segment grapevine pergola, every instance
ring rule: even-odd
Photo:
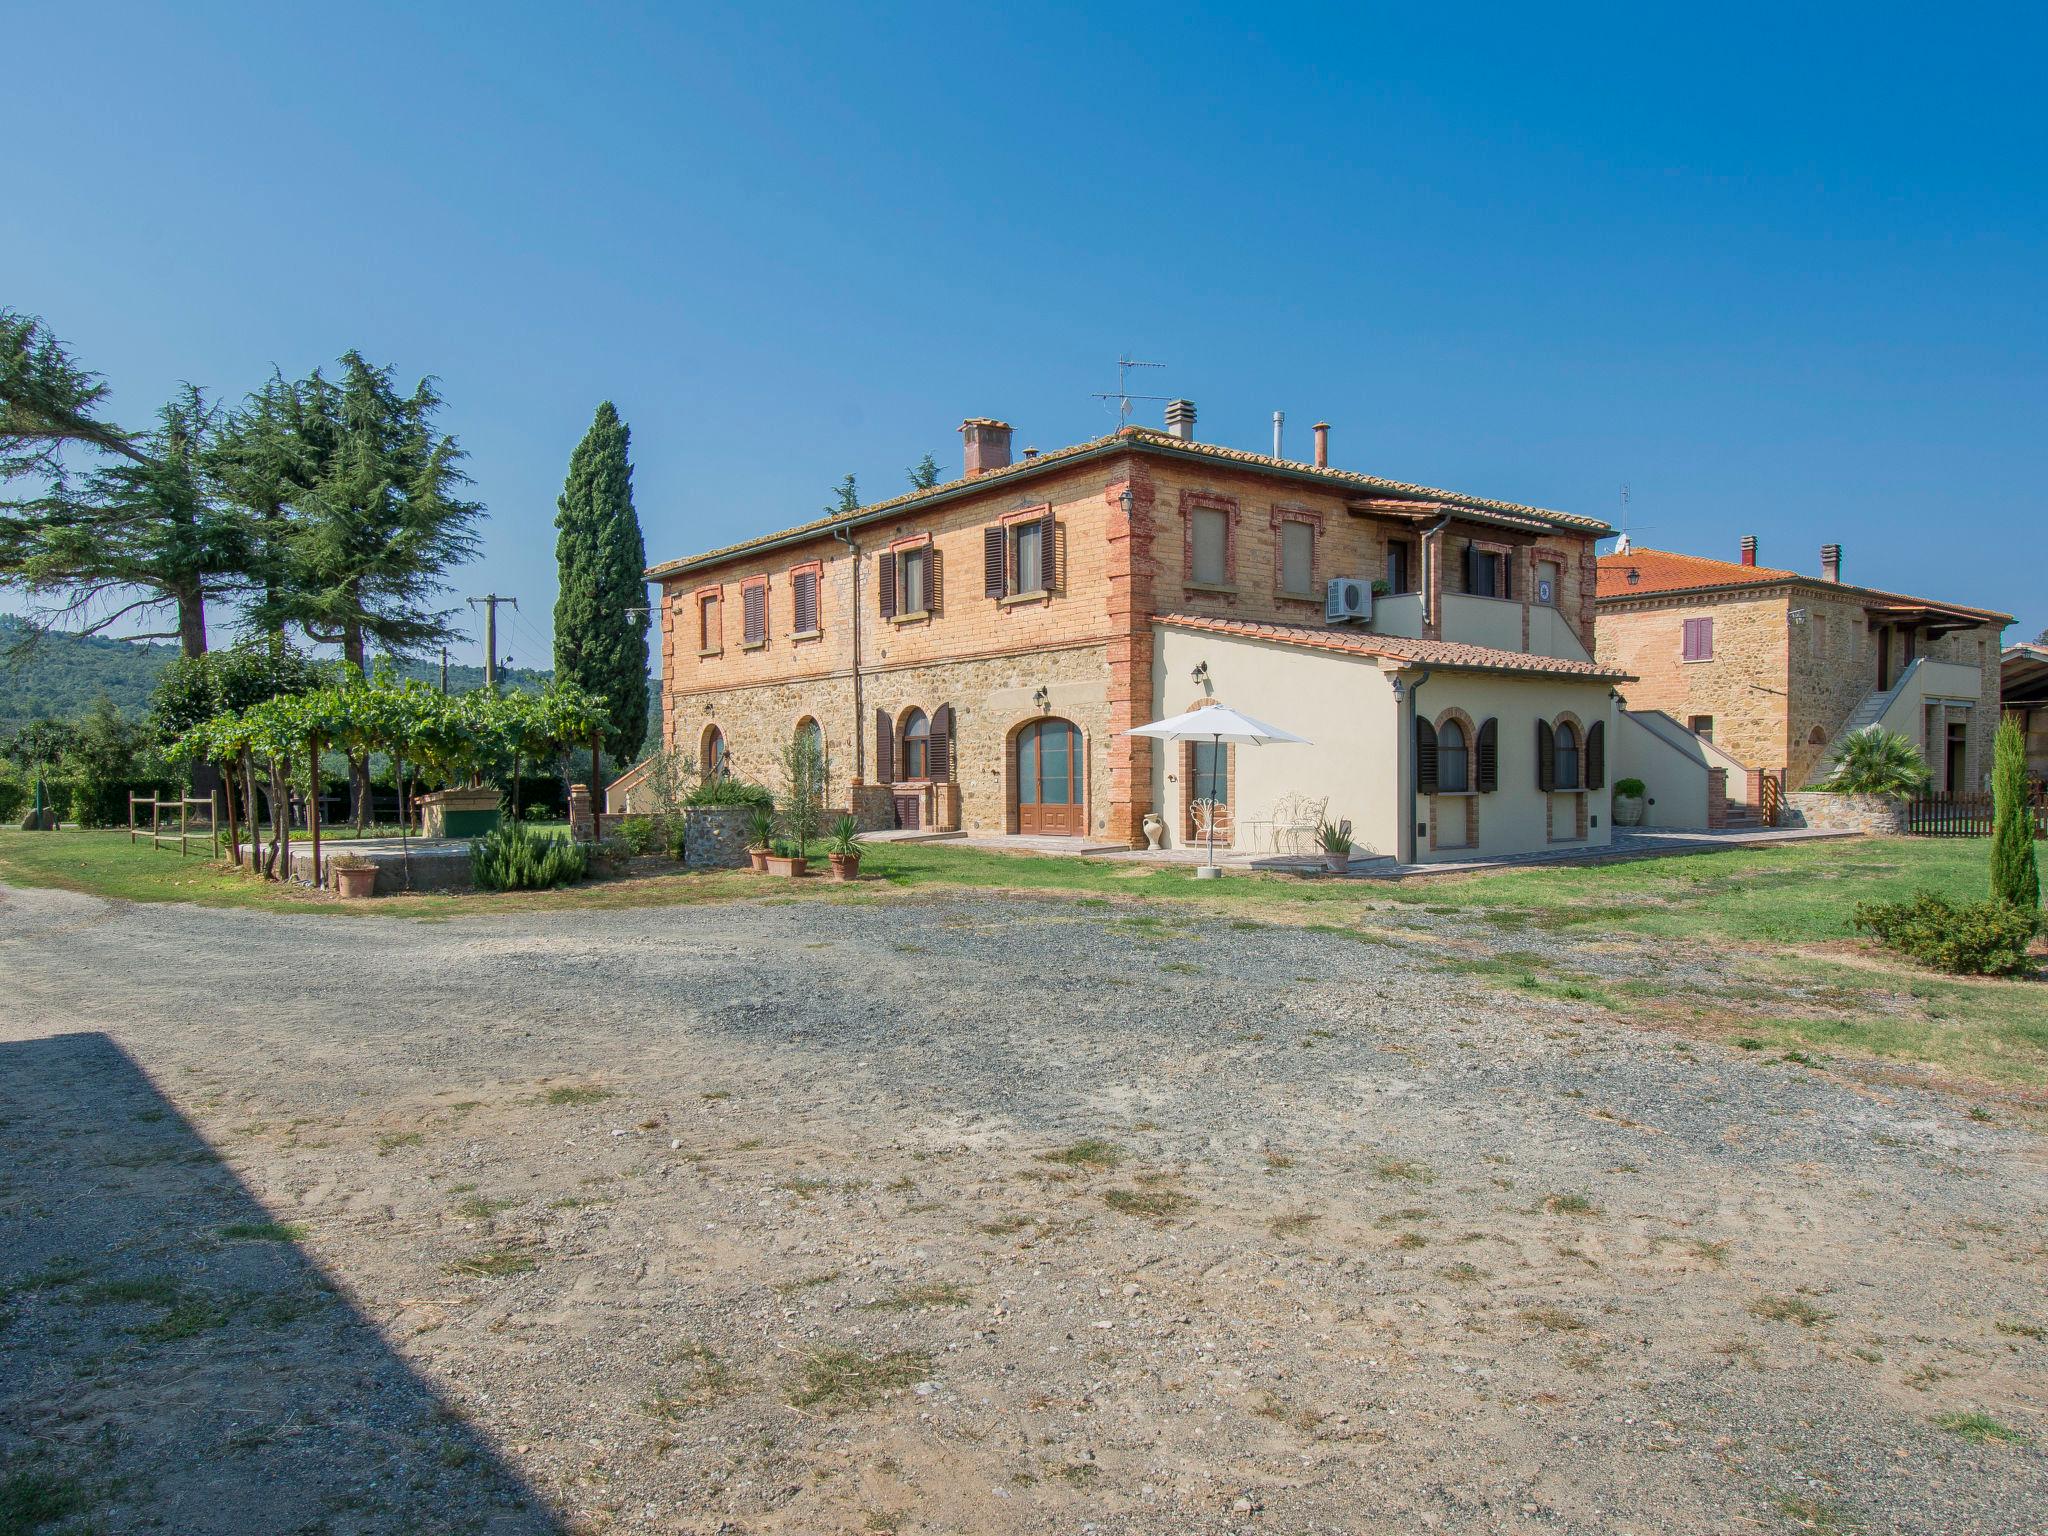
[[[305,765],[314,884],[321,884],[319,757],[327,749],[358,758],[377,752],[390,756],[399,788],[401,838],[408,836],[407,769],[427,771],[447,784],[478,783],[486,772],[502,764],[541,757],[589,742],[608,727],[603,702],[570,683],[557,683],[539,693],[481,691],[446,696],[419,681],[351,675],[304,693],[273,697],[242,711],[219,714],[186,732],[172,747],[172,756],[217,765],[227,779],[230,844],[234,863],[242,862],[236,818],[237,780],[246,791],[260,770],[268,774],[273,832],[267,860],[254,825],[249,828],[252,864],[270,878],[288,878],[290,851],[289,799],[296,764]]]

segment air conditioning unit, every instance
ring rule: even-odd
[[[1367,624],[1372,616],[1372,591],[1369,581],[1351,578],[1332,578],[1326,586],[1325,619],[1327,624]]]

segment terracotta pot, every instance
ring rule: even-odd
[[[751,848],[747,850],[752,871],[758,873],[766,873],[768,869],[769,852],[765,849],[755,849]]]
[[[365,899],[373,896],[378,871],[373,867],[357,868],[342,867],[334,870],[334,882],[339,895],[344,899]]]
[[[827,856],[832,879],[841,882],[850,882],[858,879],[861,855],[832,853]]]
[[[1344,874],[1348,869],[1351,857],[1349,850],[1342,852],[1324,851],[1323,856],[1324,864],[1327,872],[1335,874]]]
[[[767,872],[773,875],[795,878],[808,874],[808,859],[795,856],[777,855],[773,853],[765,855]]]

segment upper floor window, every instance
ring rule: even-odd
[[[698,605],[699,642],[700,653],[712,653],[722,649],[721,611],[721,598],[716,592],[701,596]]]
[[[750,647],[765,644],[767,637],[767,587],[765,581],[758,581],[745,586],[742,591],[743,607],[743,644]]]
[[[819,602],[819,572],[815,569],[799,569],[791,575],[793,619],[793,632],[799,636],[817,634],[820,629]]]
[[[940,600],[940,567],[938,551],[929,542],[904,549],[889,551],[880,556],[877,587],[880,612],[886,618],[915,618],[938,612]]]
[[[1190,575],[1196,583],[1219,586],[1229,584],[1229,533],[1228,514],[1219,508],[1197,507],[1191,510],[1189,533],[1192,544]]]
[[[1465,555],[1465,584],[1467,593],[1478,596],[1505,598],[1512,596],[1508,559],[1503,551],[1484,549],[1475,544],[1467,543]]]
[[[1683,661],[1701,661],[1712,659],[1714,651],[1713,618],[1690,618],[1683,621]]]
[[[1313,596],[1315,527],[1312,523],[1298,519],[1286,519],[1279,524],[1279,586],[1283,594],[1297,596]]]
[[[997,598],[1038,596],[1056,589],[1057,542],[1055,520],[1049,508],[1041,514],[984,529],[985,595]]]
[[[1392,541],[1387,546],[1386,579],[1390,593],[1399,594],[1415,591],[1413,579],[1413,546],[1406,541]]]

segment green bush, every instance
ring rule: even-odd
[[[746,781],[716,775],[702,781],[685,795],[684,804],[691,806],[753,806],[772,808],[774,801],[773,793],[767,787]]]
[[[1617,797],[1643,798],[1646,793],[1646,786],[1643,780],[1635,778],[1621,778],[1614,783],[1612,793]]]
[[[2029,798],[2025,737],[2018,716],[2009,714],[2002,719],[1995,735],[1993,780],[1994,816],[1991,850],[1991,888],[1994,899],[2031,913],[2040,907],[2041,890],[2034,844],[2033,810]]]
[[[537,830],[523,822],[506,820],[482,839],[472,842],[473,876],[479,889],[495,891],[547,889],[583,880],[588,872],[588,853],[568,838]]]
[[[1861,902],[1854,908],[1853,927],[1874,936],[1881,944],[1931,967],[1952,974],[2007,975],[2031,971],[2028,948],[2039,927],[2038,914],[1994,900],[1957,904],[1931,891],[1920,891],[1908,902]]]
[[[32,784],[26,781],[10,764],[0,761],[0,822],[12,823],[23,813],[32,793]]]
[[[656,828],[651,818],[640,816],[627,817],[618,824],[615,835],[634,856],[643,855],[652,849],[656,840]]]
[[[1924,793],[1932,779],[1918,748],[1905,736],[1874,724],[1847,735],[1833,757],[1833,770],[1821,786],[1834,792],[1908,796]]]

